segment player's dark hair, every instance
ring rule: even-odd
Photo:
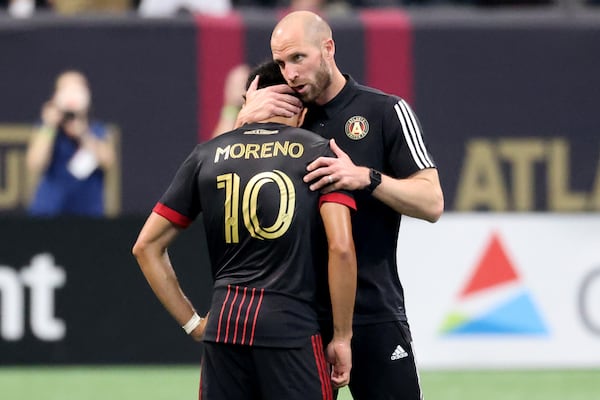
[[[250,72],[246,85],[246,90],[248,88],[256,76],[259,75],[258,90],[265,87],[272,86],[282,84],[286,84],[285,79],[282,74],[279,65],[275,62],[271,60],[259,65]]]

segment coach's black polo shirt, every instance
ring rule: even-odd
[[[435,168],[434,161],[426,149],[419,122],[406,102],[398,97],[385,94],[377,90],[357,84],[351,77],[346,76],[347,82],[341,92],[325,106],[310,106],[303,127],[317,133],[326,138],[334,138],[336,142],[350,157],[356,165],[371,167],[394,178],[405,178],[424,168]],[[353,216],[353,232],[358,261],[358,287],[354,321],[358,324],[383,322],[397,320],[406,320],[403,289],[399,279],[396,258],[396,247],[401,216],[393,210],[364,191],[357,191],[355,195],[358,210]],[[419,268],[419,265],[405,265],[400,259],[400,268]]]

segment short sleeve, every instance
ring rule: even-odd
[[[170,221],[182,227],[187,227],[198,215],[201,211],[200,194],[198,187],[198,174],[202,163],[199,154],[199,146],[197,146],[194,151],[190,154],[177,171],[174,178],[166,191],[162,196],[153,211],[164,217]]]
[[[385,148],[388,153],[387,159],[390,165],[387,166],[393,173],[396,177],[403,178],[409,176],[418,171],[423,169],[436,167],[433,158],[427,149],[422,130],[421,125],[416,115],[406,101],[397,97],[391,97],[386,107],[390,107],[385,117],[384,126],[384,132]]]

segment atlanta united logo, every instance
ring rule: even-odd
[[[347,121],[345,125],[345,132],[348,137],[353,140],[358,140],[364,138],[367,134],[369,130],[369,124],[365,117],[359,116],[354,116]]]

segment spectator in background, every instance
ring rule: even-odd
[[[56,80],[54,93],[51,99],[42,106],[41,123],[34,132],[27,148],[26,163],[30,175],[40,179],[28,211],[30,215],[41,216],[74,215],[104,216],[104,171],[114,164],[116,155],[114,143],[103,124],[90,121],[91,92],[86,77],[80,72],[71,70],[61,73]]]
[[[220,135],[221,133],[233,130],[238,113],[242,106],[246,89],[246,82],[250,71],[248,65],[244,64],[240,64],[232,68],[228,73],[225,82],[223,94],[223,104],[218,122],[213,131],[212,137]]]
[[[9,15],[16,18],[23,18],[30,17],[36,10],[43,9],[48,7],[48,1],[44,0],[7,0],[5,1],[0,1],[0,6],[6,7]]]
[[[282,9],[286,12],[298,10],[306,10],[319,13],[326,12],[337,12],[341,10],[345,11],[350,8],[349,2],[346,0],[232,0],[233,6],[237,8],[250,8],[254,7],[278,9]]]
[[[16,18],[23,18],[32,16],[35,13],[42,10],[48,10],[58,14],[71,15],[81,13],[99,13],[104,12],[123,13],[127,12],[133,8],[137,2],[133,0],[6,0],[4,1],[0,0],[0,7],[6,5],[8,14]]]
[[[173,16],[181,12],[203,13],[217,15],[223,15],[231,11],[232,5],[230,0],[141,0],[138,9],[139,14],[144,17],[166,17]]]
[[[125,13],[132,9],[134,1],[130,0],[46,0],[57,14],[69,15],[85,13]]]
[[[318,14],[326,14],[329,16],[336,14],[343,14],[349,12],[351,8],[350,4],[345,0],[285,0],[281,3],[285,6],[283,10],[286,14],[293,11],[311,11]]]

